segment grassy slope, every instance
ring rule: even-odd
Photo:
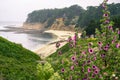
[[[40,60],[39,56],[38,56],[32,52],[24,48],[19,44],[16,44],[9,41],[1,37],[0,38],[0,80],[4,79],[7,80],[27,80],[25,79],[30,80],[37,80],[37,71],[36,67],[38,63],[37,64],[37,60]]]

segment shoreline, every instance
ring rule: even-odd
[[[50,33],[58,37],[56,38],[52,41],[51,41],[48,43],[42,46],[35,49],[36,50],[31,50],[40,56],[42,60],[43,59],[44,59],[55,52],[57,50],[56,46],[56,42],[61,41],[60,46],[60,47],[64,46],[67,42],[66,40],[67,40],[69,36],[73,37],[75,33],[75,32],[70,31],[66,31],[54,30],[47,30],[43,32],[48,33]],[[80,34],[79,33],[79,35],[80,35]]]

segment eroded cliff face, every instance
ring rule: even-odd
[[[53,23],[51,27],[50,28],[50,29],[55,30],[60,30],[73,31],[75,26],[76,25],[70,25],[66,26],[62,23]]]
[[[57,19],[55,20],[57,21],[53,21],[55,22],[51,25],[50,29],[57,30],[62,30],[73,31],[75,26],[76,25],[70,25],[66,26],[64,23],[64,19],[60,18],[59,18]]]
[[[36,30],[40,30],[44,29],[45,23],[24,23],[23,26],[24,29],[31,29]]]
[[[39,30],[51,29],[54,30],[63,30],[70,31],[74,31],[74,29],[75,25],[70,25],[66,26],[64,23],[64,19],[63,18],[59,18],[57,19],[56,19],[52,25],[47,28],[46,29],[47,23],[48,22],[42,23],[25,23],[23,24],[23,28],[26,29]]]

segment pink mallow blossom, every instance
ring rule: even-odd
[[[101,57],[104,58],[105,56],[105,54],[101,54]]]
[[[92,74],[92,78],[96,77],[95,76],[95,74]]]
[[[102,45],[102,42],[99,41],[98,44],[101,48]]]
[[[105,4],[106,3],[102,3],[102,7],[105,8],[106,7]]]
[[[74,66],[71,66],[71,70],[74,70]]]
[[[94,74],[98,74],[100,72],[96,70],[95,69]]]
[[[88,51],[91,55],[93,53],[93,49],[91,48],[89,48]]]
[[[70,36],[68,39],[69,44],[72,40],[72,38]]]
[[[106,25],[107,24],[111,22],[108,20],[105,21]]]
[[[108,14],[106,13],[102,16],[104,17],[108,17]]]
[[[86,52],[84,51],[82,51],[82,54],[86,54]]]
[[[118,30],[118,34],[120,35],[120,30]]]
[[[97,60],[96,56],[95,58],[94,56],[94,60]]]
[[[106,45],[103,49],[106,51],[108,51],[108,47]]]
[[[95,69],[98,67],[94,65],[93,64],[92,68]]]
[[[116,46],[116,48],[120,48],[120,43],[117,43]]]
[[[112,44],[116,43],[115,42],[115,40],[112,40]]]
[[[75,55],[74,57],[73,55],[71,58],[72,61],[75,61],[76,59]]]
[[[91,71],[91,69],[89,68],[87,70],[89,74]]]
[[[77,37],[76,32],[73,38],[74,41],[77,41]]]
[[[65,69],[63,68],[62,67],[61,72],[64,73]]]
[[[112,26],[108,26],[108,28],[109,30],[113,30]]]

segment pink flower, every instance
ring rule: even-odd
[[[108,17],[108,14],[106,13],[102,16],[104,17]]]
[[[64,73],[65,69],[63,68],[62,67],[61,72]]]
[[[93,49],[89,48],[88,50],[91,55],[93,53]]]
[[[105,8],[106,7],[105,4],[106,3],[102,3],[102,7]]]
[[[89,60],[87,61],[88,65],[91,61]]]
[[[73,45],[76,46],[77,42],[75,41],[74,40]]]
[[[108,28],[109,30],[113,30],[112,26],[108,26]]]
[[[111,21],[108,20],[106,20],[105,23],[107,24]]]
[[[70,36],[68,39],[69,44],[72,40],[72,38]]]
[[[83,58],[83,56],[80,56],[80,58]]]
[[[116,46],[116,48],[120,48],[120,43],[117,43]]]
[[[94,69],[98,68],[94,65],[91,67]]]
[[[96,70],[95,69],[94,74],[98,74],[98,71]]]
[[[73,55],[71,58],[72,61],[75,61],[76,59],[75,55],[74,57]]]
[[[74,41],[77,41],[77,35],[76,32],[73,38]]]
[[[91,71],[91,69],[89,68],[87,70],[89,74]]]
[[[106,45],[103,49],[106,51],[108,51],[108,47]]]
[[[108,44],[105,46],[109,48],[110,46],[110,44]]]
[[[75,64],[78,65],[78,61],[76,61]]]
[[[99,74],[97,73],[101,70],[97,67],[94,69],[94,73],[97,74]]]
[[[94,59],[95,60],[97,60],[95,56]]]
[[[120,34],[120,30],[118,30],[118,34]]]
[[[98,44],[101,48],[102,45],[102,42],[99,41]]]
[[[101,54],[101,57],[104,58],[105,56],[105,54]]]
[[[82,54],[86,54],[85,50],[84,52],[83,50]]]
[[[71,66],[71,70],[74,70],[74,66]]]
[[[114,44],[115,40],[112,40],[112,44]]]
[[[95,76],[95,74],[92,74],[92,78],[96,77]]]
[[[75,42],[77,39],[76,34],[73,39],[74,39]]]

